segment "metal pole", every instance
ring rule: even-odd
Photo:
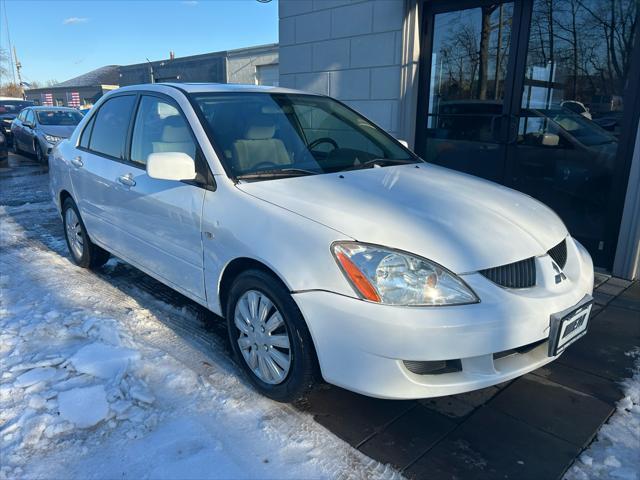
[[[155,83],[153,66],[151,62],[147,57],[146,59],[150,66],[150,73],[151,83],[153,84]]]

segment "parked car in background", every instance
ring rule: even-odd
[[[239,364],[258,391],[278,401],[293,401],[312,387],[318,369],[325,381],[370,396],[399,399],[441,396],[479,389],[514,378],[555,360],[571,344],[586,333],[592,301],[593,264],[585,248],[571,236],[558,216],[543,204],[526,195],[482,179],[426,163],[369,120],[333,98],[279,88],[212,84],[154,84],[121,88],[102,97],[69,139],[58,144],[50,157],[51,194],[60,212],[71,259],[83,268],[104,265],[111,252],[226,319],[230,343]]]
[[[13,149],[15,153],[24,152],[34,154],[40,163],[46,163],[51,150],[58,142],[69,137],[73,132],[76,126],[83,117],[76,109],[65,107],[31,107],[23,109],[13,122],[11,128],[13,139]]]
[[[0,97],[0,132],[4,134],[7,144],[10,145],[12,141],[11,132],[11,125],[13,121],[24,108],[35,105],[30,101],[26,101],[18,98],[4,97]]]
[[[581,115],[590,120],[593,118],[588,108],[581,102],[573,100],[561,101],[560,105],[561,107],[578,114]]]
[[[3,167],[7,165],[8,161],[8,146],[7,141],[5,136],[1,131],[0,134],[0,167]]]

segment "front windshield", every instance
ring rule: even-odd
[[[419,162],[417,158],[381,130],[359,115],[332,99],[319,96],[296,94],[243,93],[208,93],[192,95],[209,125],[213,141],[229,171],[237,178],[261,178],[328,173],[361,168],[376,167]]]
[[[38,122],[42,125],[73,126],[77,125],[83,117],[80,113],[74,110],[37,110],[36,114],[38,118]]]

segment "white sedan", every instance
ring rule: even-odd
[[[524,374],[557,358],[567,346],[586,333],[593,289],[593,264],[585,248],[572,238],[554,212],[531,197],[484,180],[426,163],[367,119],[334,99],[280,88],[202,84],[155,84],[121,88],[103,97],[79,125],[70,139],[60,143],[53,152],[50,171],[52,196],[61,213],[71,257],[81,267],[97,268],[113,253],[227,320],[230,342],[240,365],[258,391],[278,401],[290,401],[304,394],[318,379],[364,394],[383,398],[406,399],[448,395],[486,387]]]

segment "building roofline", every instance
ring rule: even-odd
[[[277,43],[273,43],[269,44],[266,44],[229,50],[224,50],[186,56],[178,56],[173,59],[168,58],[156,60],[152,60],[150,63],[155,66],[168,62],[190,60],[194,60],[217,57],[226,57],[230,55],[234,55],[256,51],[265,51],[277,49],[279,44]],[[147,61],[138,63],[119,66],[121,70],[125,70],[129,68],[137,68],[145,66],[149,64]]]

